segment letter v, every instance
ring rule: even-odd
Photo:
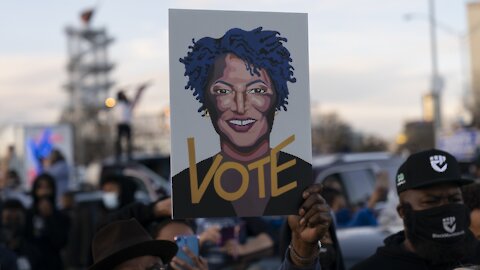
[[[190,181],[191,199],[193,204],[198,204],[203,196],[209,184],[213,178],[214,174],[219,166],[223,158],[220,154],[217,154],[212,165],[209,169],[202,182],[199,187],[198,176],[196,162],[196,158],[194,138],[187,138],[189,161],[189,169]]]

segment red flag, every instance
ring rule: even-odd
[[[85,25],[89,25],[91,19],[94,13],[94,9],[92,7],[91,9],[87,9],[82,12],[80,16],[82,21]]]

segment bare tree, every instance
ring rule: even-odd
[[[373,135],[366,135],[354,131],[352,127],[340,117],[336,112],[331,113],[321,114],[316,118],[312,120],[312,148],[313,154],[320,154],[340,152],[358,152],[385,151],[387,148],[387,142],[381,138]]]

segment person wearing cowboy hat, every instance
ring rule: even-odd
[[[94,260],[94,264],[88,270],[160,270],[166,269],[166,265],[175,255],[178,249],[175,243],[169,241],[159,240],[153,240],[152,238],[134,218],[127,220],[122,220],[110,223],[99,230],[95,235],[92,242],[92,251]]]
[[[410,270],[423,269],[456,269],[462,267],[480,264],[480,243],[469,230],[469,211],[464,204],[460,187],[473,181],[463,178],[457,160],[448,152],[432,149],[413,154],[401,165],[397,172],[396,185],[400,203],[397,207],[397,212],[402,219],[405,229],[384,239],[385,245],[377,249],[375,254],[353,267],[354,270],[373,269]]]

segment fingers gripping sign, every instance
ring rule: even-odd
[[[300,208],[298,217],[293,215],[288,217],[289,224],[295,234],[303,240],[309,243],[317,242],[327,232],[331,222],[330,209],[323,198],[320,194],[322,188],[320,184],[315,184],[306,189],[303,194],[304,202]]]
[[[322,187],[320,184],[314,184],[306,189],[302,194],[304,201],[299,210],[298,215],[292,215],[288,217],[288,223],[292,231],[292,239],[291,248],[295,254],[302,258],[312,258],[312,263],[318,253],[318,243],[323,237],[326,234],[331,223],[330,209],[323,198],[320,194]]]

